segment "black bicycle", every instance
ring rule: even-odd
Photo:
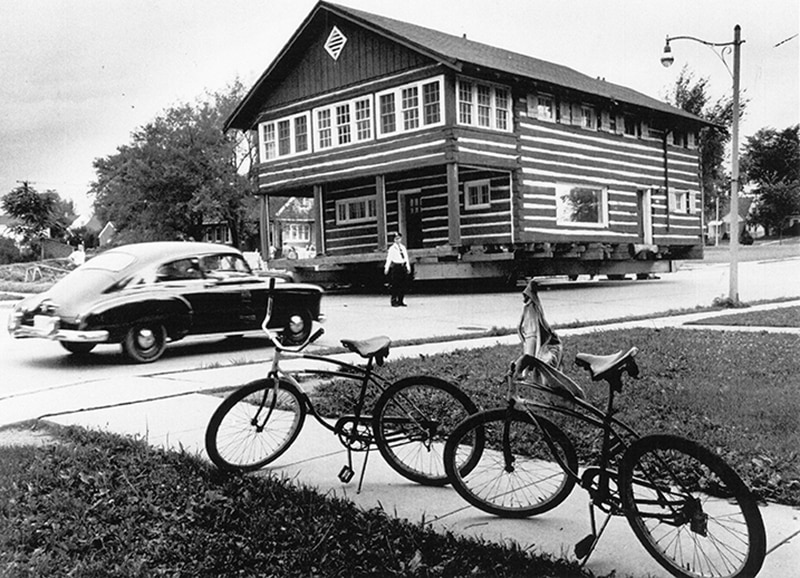
[[[229,395],[212,415],[205,434],[205,446],[211,461],[222,470],[252,471],[264,467],[286,452],[296,439],[308,414],[337,436],[347,451],[347,462],[339,472],[339,479],[346,484],[354,476],[352,452],[366,452],[374,446],[395,471],[410,480],[425,485],[441,486],[448,483],[443,457],[445,442],[455,425],[478,410],[470,398],[455,385],[432,376],[411,376],[390,383],[375,371],[389,354],[391,342],[388,337],[380,336],[364,340],[341,340],[342,346],[366,360],[363,365],[352,364],[333,357],[304,352],[305,348],[319,338],[325,331],[304,311],[291,316],[287,326],[279,334],[266,327],[273,307],[270,297],[263,326],[276,347],[267,376],[242,386]],[[329,420],[318,412],[303,383],[316,387],[331,380],[358,388],[350,409]],[[298,369],[288,369],[280,365],[284,358],[303,360]],[[359,481],[360,491],[368,457],[366,453]],[[367,411],[367,400],[376,399],[371,411]]]
[[[612,515],[624,515],[645,549],[674,576],[698,578],[744,577],[755,576],[763,564],[766,546],[765,530],[755,497],[736,473],[716,454],[693,441],[672,435],[640,435],[614,416],[614,395],[622,390],[624,373],[637,378],[636,347],[628,351],[606,356],[578,354],[576,363],[590,372],[593,381],[606,380],[609,393],[605,411],[585,401],[582,389],[567,376],[534,358],[525,358],[539,378],[533,382],[517,380],[513,365],[505,377],[507,384],[506,406],[473,414],[457,426],[445,446],[445,464],[453,486],[464,499],[477,508],[498,516],[525,517],[543,513],[563,503],[577,483],[589,493],[591,533],[574,547],[576,556],[586,562]],[[579,469],[577,454],[570,439],[556,423],[562,416],[576,419],[599,430],[599,463]],[[606,513],[606,519],[598,532],[594,508]],[[529,388],[528,399],[517,395],[520,385]]]

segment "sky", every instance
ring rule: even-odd
[[[237,79],[249,88],[266,69],[313,8],[317,0],[0,0],[0,165],[0,197],[26,181],[40,192],[51,189],[74,201],[79,213],[88,211],[93,200],[86,193],[96,177],[92,161],[115,154],[118,147],[131,143],[131,134],[174,105],[195,102],[207,92],[220,91]],[[690,41],[673,41],[674,66],[665,68],[659,63],[666,36],[691,35],[709,42],[732,42],[734,25],[742,26],[741,89],[749,104],[740,129],[742,142],[763,127],[782,129],[800,122],[800,4],[795,0],[675,0],[668,2],[637,0],[402,0],[336,0],[339,4],[398,19],[561,64],[662,99],[686,64],[697,78],[709,78],[708,93],[713,101],[731,94],[733,80],[719,56],[709,47]]]

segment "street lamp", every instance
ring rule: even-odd
[[[740,49],[742,43],[741,36],[741,27],[737,24],[734,28],[734,41],[725,43],[713,43],[689,36],[666,37],[666,42],[661,60],[663,66],[668,67],[672,65],[674,60],[669,42],[677,40],[691,40],[713,48],[722,46],[722,50],[718,54],[727,68],[727,64],[724,59],[724,54],[733,46],[733,70],[731,74],[733,78],[733,108],[732,131],[731,170],[731,189],[730,212],[731,225],[730,242],[730,251],[729,298],[732,304],[739,304],[738,287],[738,256],[739,236],[738,219],[739,221],[738,206],[739,164],[738,159],[739,117]]]

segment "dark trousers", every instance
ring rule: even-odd
[[[408,272],[404,264],[391,264],[389,271],[389,281],[391,293],[391,304],[395,306],[403,304],[407,286]]]

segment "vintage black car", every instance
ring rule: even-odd
[[[32,296],[18,303],[9,316],[8,331],[16,338],[39,337],[58,341],[68,351],[78,354],[87,354],[99,343],[120,343],[124,354],[132,361],[142,363],[155,361],[163,354],[167,342],[176,341],[188,335],[238,335],[259,329],[265,315],[271,277],[255,275],[240,251],[223,245],[187,242],[155,242],[122,246],[100,253],[70,273],[46,292]],[[273,286],[274,303],[269,328],[283,328],[292,314],[301,313],[319,321],[322,289],[316,285],[292,283],[280,278]]]

